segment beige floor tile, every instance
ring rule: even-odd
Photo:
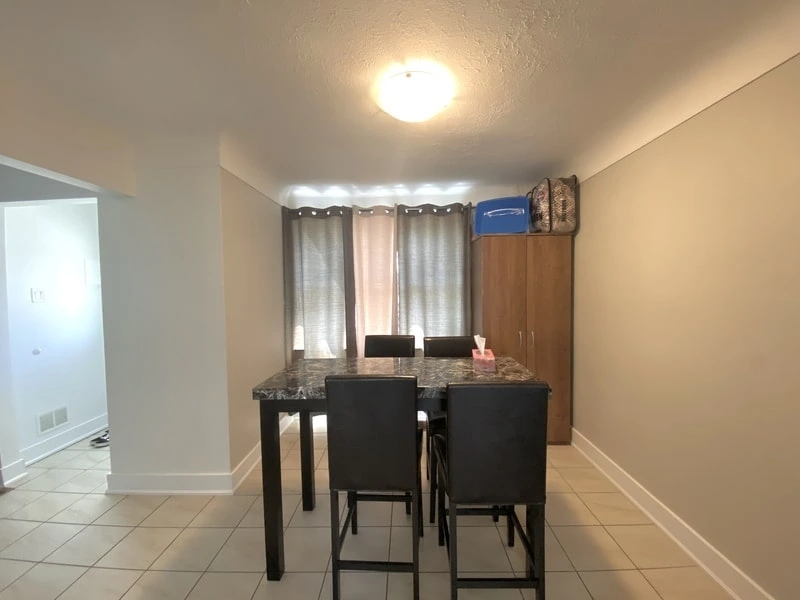
[[[44,523],[5,548],[0,554],[0,558],[33,561],[41,561],[48,555],[81,531],[84,525]]]
[[[258,496],[239,524],[238,527],[264,527],[264,520],[263,501],[261,496]],[[283,515],[284,527],[288,526],[294,514],[299,508],[301,497],[300,495],[284,495],[282,499]]]
[[[99,526],[89,525],[47,557],[43,562],[82,566],[92,566],[126,536],[131,532],[133,528],[123,527]]]
[[[571,468],[558,470],[559,472],[573,490],[579,493],[618,492],[618,488],[598,470],[593,467],[588,468]]]
[[[286,457],[282,460],[281,465],[282,469],[301,469],[301,453],[298,445],[287,453]],[[326,465],[327,458],[324,456],[326,452],[325,449],[319,449],[315,448],[314,453],[314,463],[315,467],[319,466],[324,460]]]
[[[233,529],[225,528],[191,528],[183,530],[172,543],[150,567],[155,570],[176,571],[205,571],[232,533]]]
[[[74,458],[83,452],[83,450],[73,450],[67,449],[55,453],[45,458],[34,463],[37,468],[46,468],[51,469],[57,467]]]
[[[51,518],[49,522],[60,522],[67,523],[88,524],[92,523],[109,510],[125,499],[125,496],[115,495],[88,494]]]
[[[664,600],[731,600],[731,596],[710,576],[699,567],[682,567],[678,568],[643,570],[642,573]]]
[[[249,496],[216,496],[207,504],[189,524],[189,527],[236,527],[247,513],[257,499]]]
[[[0,600],[53,600],[82,575],[85,569],[81,567],[39,564],[28,571],[0,593]]]
[[[93,524],[102,525],[137,526],[146,518],[161,504],[168,498],[165,496],[130,496],[126,497],[112,508],[107,511],[96,520]]]
[[[320,592],[325,574],[323,572],[317,573],[300,573],[286,572],[280,581],[269,581],[263,576],[252,600],[303,600],[307,599],[314,600],[318,598],[322,600],[330,600],[330,597],[321,597]]]
[[[98,486],[106,484],[106,474],[101,471],[96,471],[88,470],[82,472],[65,483],[57,487],[56,491],[60,492],[79,493],[87,494],[98,488]]]
[[[262,495],[263,489],[260,467],[259,469],[255,469],[242,481],[235,491],[235,495],[247,496]],[[284,489],[283,493],[291,493]]]
[[[264,572],[266,563],[264,530],[259,528],[236,528],[222,547],[216,557],[208,568],[209,571],[220,572]]]
[[[351,531],[346,537],[341,550],[341,558],[348,560],[389,560],[391,527],[375,527],[359,526],[358,533],[354,536]],[[328,544],[328,549],[330,549],[330,538]]]
[[[20,521],[0,519],[0,551],[21,538],[36,528],[39,524],[35,522],[27,521]]]
[[[548,600],[593,600],[577,573],[573,572],[560,572],[558,573],[548,573],[546,577],[546,593]],[[522,595],[525,600],[536,600],[535,591],[527,589],[522,591]]]
[[[426,527],[424,537],[420,539],[420,572],[449,572],[449,560],[446,548],[438,545],[437,527]],[[412,527],[393,527],[391,533],[389,561],[412,561]]]
[[[450,584],[449,573],[420,573],[420,600],[442,600],[450,597]],[[459,600],[520,600],[521,596],[519,590],[513,589],[492,589],[484,590],[462,589],[458,593]],[[388,592],[386,596],[387,600],[406,600],[412,598],[412,575],[404,573],[389,573],[388,578]],[[496,577],[499,573],[470,573],[468,577]],[[321,600],[331,596],[320,595]],[[502,576],[513,576],[510,573]]]
[[[2,590],[12,583],[37,564],[38,563],[32,562],[0,559],[0,591]]]
[[[200,573],[148,571],[143,574],[123,597],[123,600],[184,600],[200,578]]]
[[[554,469],[547,469],[546,474],[546,490],[548,494],[569,493],[573,493],[572,489],[558,471]]]
[[[548,494],[545,509],[545,519],[550,526],[594,525],[599,523],[587,506],[583,503],[578,495],[573,493],[562,493],[560,494]]]
[[[300,508],[295,510],[290,520],[288,521],[288,527],[329,527],[331,523],[330,509],[330,495],[317,494],[315,509],[312,511],[305,511]],[[340,514],[343,512],[344,508],[340,503]],[[284,523],[287,523],[286,513],[284,513]]]
[[[40,467],[28,466],[26,469],[26,475],[22,478],[16,481],[20,485],[27,482],[32,480],[41,475],[47,472],[49,469],[44,467]]]
[[[594,600],[662,600],[647,580],[637,571],[601,571],[599,572],[581,572],[580,576]]]
[[[63,510],[82,498],[82,494],[73,494],[52,492],[47,493],[11,514],[9,518],[21,520],[44,521],[48,520]]]
[[[557,469],[568,468],[585,468],[592,467],[592,465],[585,456],[572,446],[550,445],[547,450],[548,461]]]
[[[136,528],[100,560],[96,566],[110,568],[123,568],[144,570],[148,568],[171,543],[179,534],[182,530],[174,528]]]
[[[51,469],[28,482],[22,484],[17,487],[18,490],[35,491],[47,492],[57,490],[55,489],[84,472],[80,469],[62,469]]]
[[[79,469],[90,469],[97,465],[101,461],[107,458],[107,455],[90,451],[86,451],[80,453],[76,456],[60,464],[58,468]]]
[[[262,576],[258,573],[205,573],[186,600],[218,600],[222,599],[229,600],[251,600]]]
[[[385,599],[387,591],[387,573],[375,572],[340,572],[340,585],[341,597],[348,600],[368,600]],[[325,576],[320,597],[326,599],[332,598],[332,576],[329,571]],[[406,598],[412,598],[411,593]]]
[[[0,495],[0,519],[8,517],[9,515],[22,508],[26,505],[42,497],[44,494],[43,492],[14,489],[6,492]]]
[[[650,519],[643,513],[629,500],[622,493],[583,493],[578,495],[602,525],[618,525],[651,524]]]
[[[130,588],[143,573],[144,571],[90,568],[57,599],[60,600],[119,600]]]
[[[212,496],[198,496],[189,495],[185,496],[173,496],[169,498],[147,517],[140,525],[143,527],[186,527],[212,499]]]
[[[290,572],[325,572],[328,566],[331,548],[331,535],[330,528],[290,528],[285,531],[284,541],[285,561],[285,571]]]
[[[630,526],[610,526],[606,529],[636,565],[639,569],[669,567],[694,566],[693,560],[656,525],[632,525]]]
[[[110,471],[111,466],[110,463],[110,459],[106,458],[98,463],[92,467],[92,470],[101,470],[106,472]]]
[[[392,526],[405,527],[411,527],[412,521],[412,516],[405,513],[405,507],[403,503],[391,503],[391,522]],[[429,509],[430,493],[422,493],[422,513],[423,523],[427,526],[431,525],[429,517]],[[340,503],[344,506],[346,502],[346,494],[342,493],[342,498],[345,498]],[[361,504],[358,509],[361,511]]]
[[[549,527],[545,527],[545,568],[546,572],[554,572],[575,571],[570,561]],[[517,572],[524,572],[526,565],[526,556],[522,545],[518,540],[513,548],[505,547],[513,568]]]
[[[505,550],[505,543],[496,527],[459,527],[457,532],[458,544],[458,565],[459,573],[478,572],[510,572],[512,567]]]
[[[625,569],[633,569],[634,565],[602,526],[576,526],[574,527],[552,527],[553,532],[575,568],[579,571]]]

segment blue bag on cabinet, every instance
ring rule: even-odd
[[[525,196],[514,196],[481,201],[476,205],[474,219],[474,232],[476,236],[487,234],[498,234],[527,233],[529,228],[529,199]]]

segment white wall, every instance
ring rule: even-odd
[[[795,559],[800,553],[798,457],[800,322],[800,132],[800,57],[796,57],[583,183],[581,229],[576,239],[575,306],[574,427],[727,559],[698,543],[695,549],[744,598],[798,598]]]
[[[17,424],[18,443],[23,456],[28,463],[74,442],[106,425],[105,374],[99,269],[97,210],[96,201],[77,202],[64,200],[33,205],[5,207],[5,235],[7,298],[11,376]],[[42,434],[38,434],[38,415],[61,407],[67,407],[69,420],[66,424]],[[45,296],[44,302],[32,302],[31,289],[42,290]]]
[[[12,393],[11,376],[11,357],[9,341],[6,283],[5,236],[5,210],[0,206],[0,414],[2,418],[0,422],[0,487],[25,473],[25,466],[20,454],[17,439],[16,424],[16,412]]]
[[[260,455],[251,453],[260,441],[259,415],[258,404],[252,398],[252,388],[274,372],[284,367],[283,265],[282,252],[282,222],[281,207],[235,176],[223,169],[221,173],[223,248],[227,353],[229,433],[230,437],[231,469],[243,471]]]
[[[219,162],[214,152],[219,140],[188,139],[154,143],[142,148],[137,171],[137,198],[100,198],[99,213],[109,416],[112,443],[109,491],[230,491],[230,462],[227,400],[225,316],[222,264],[222,240]]]

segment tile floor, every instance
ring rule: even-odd
[[[109,468],[108,449],[92,449],[85,440],[30,467],[27,479],[0,496],[0,600],[219,600],[325,600],[330,598],[329,561],[330,540],[324,424],[322,420],[315,435],[317,466],[317,509],[311,513],[300,510],[299,433],[294,425],[282,436],[286,573],[280,582],[267,582],[264,576],[263,517],[260,470],[253,471],[234,496],[118,496],[105,494],[105,474]],[[572,447],[551,447],[549,453],[546,547],[548,598],[552,600],[729,600],[729,596]],[[347,537],[345,558],[410,560],[411,527],[402,505],[367,503],[359,506],[360,535]],[[525,563],[519,548],[506,548],[502,533],[488,517],[463,518],[464,529],[459,528],[460,570],[474,574],[518,573]],[[343,597],[348,600],[398,600],[412,597],[410,574],[344,574]],[[421,598],[435,600],[449,598],[447,551],[437,545],[435,528],[428,528],[421,544]],[[500,590],[464,591],[459,596],[465,600],[534,599],[533,591]]]

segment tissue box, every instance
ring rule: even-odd
[[[494,372],[496,369],[495,357],[491,349],[486,349],[482,355],[478,349],[472,349],[473,365],[473,369],[481,371],[489,371]]]

